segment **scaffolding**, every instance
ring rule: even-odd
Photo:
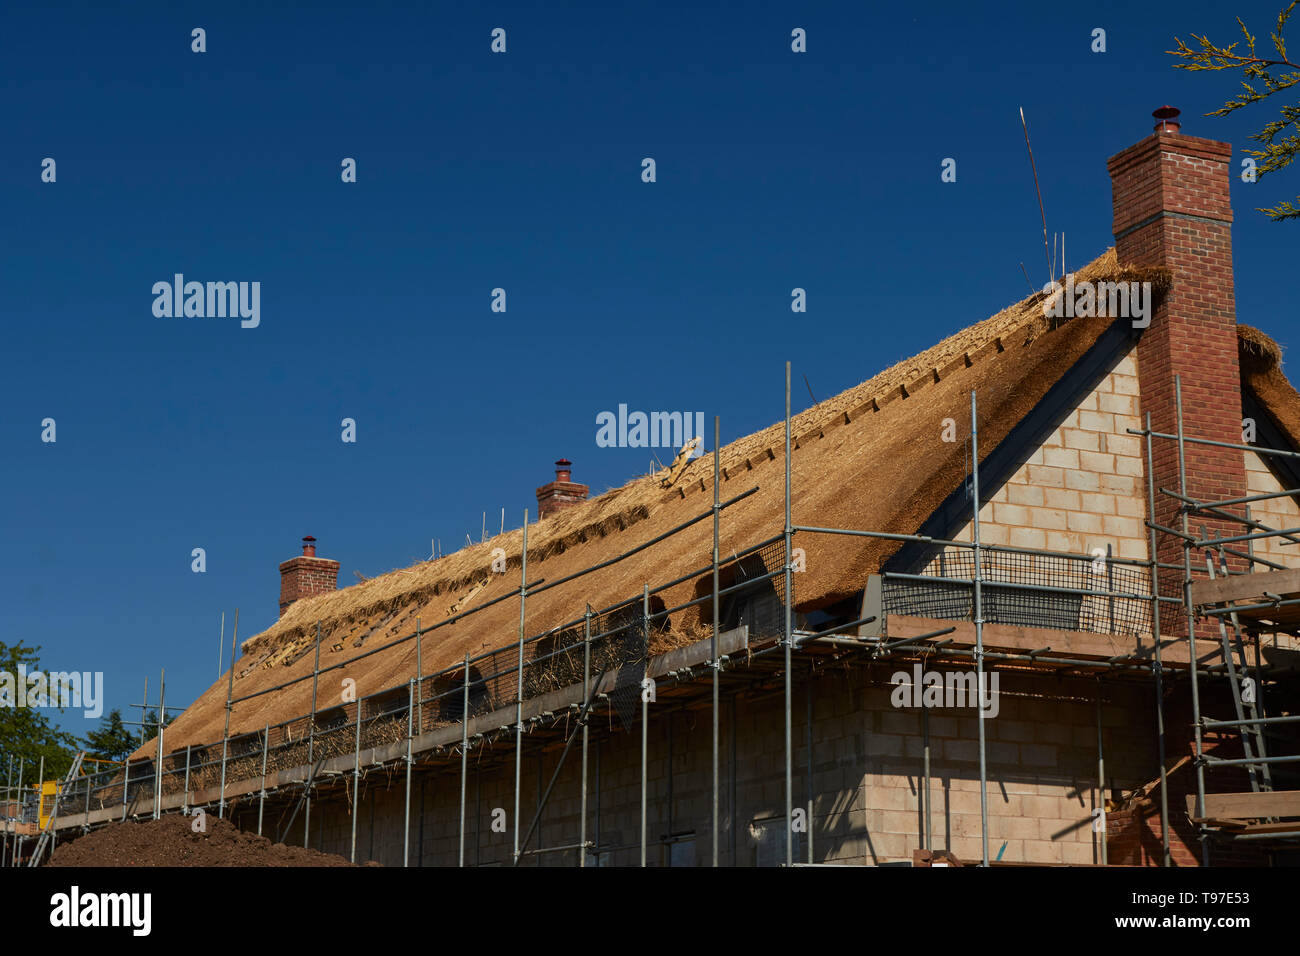
[[[795,864],[793,672],[814,673],[819,661],[937,660],[974,666],[982,718],[988,666],[1096,680],[1098,793],[1106,788],[1100,724],[1103,681],[1153,681],[1164,865],[1170,861],[1164,685],[1185,670],[1164,660],[1164,650],[1179,643],[1161,632],[1162,607],[1181,606],[1194,634],[1197,614],[1230,622],[1240,647],[1242,622],[1250,613],[1300,605],[1300,597],[1232,608],[1193,603],[1192,554],[1196,549],[1239,558],[1260,535],[1300,536],[1300,528],[1274,532],[1245,517],[1248,534],[1210,539],[1187,531],[1190,514],[1213,514],[1263,498],[1202,502],[1188,496],[1182,449],[1196,439],[1183,435],[1180,392],[1176,436],[1142,429],[1147,459],[1148,556],[1146,560],[986,544],[981,541],[977,398],[970,392],[970,540],[794,524],[791,467],[790,365],[786,362],[784,520],[780,531],[731,555],[736,582],[722,587],[719,542],[723,512],[758,491],[757,487],[721,501],[719,473],[720,421],[715,418],[713,507],[640,545],[556,580],[528,579],[526,510],[519,584],[508,593],[448,617],[336,663],[321,666],[319,623],[311,673],[235,698],[236,612],[222,739],[166,755],[159,735],[155,756],[71,781],[61,796],[58,826],[86,829],[138,816],[212,805],[222,817],[234,802],[257,806],[257,834],[263,834],[267,800],[292,801],[291,816],[272,836],[283,841],[301,811],[305,845],[310,836],[311,797],[324,790],[344,791],[352,820],[351,858],[356,861],[356,819],[363,776],[375,770],[399,771],[405,776],[403,864],[410,865],[411,778],[415,767],[459,768],[458,865],[466,866],[468,756],[498,751],[497,742],[513,741],[514,803],[510,864],[543,854],[573,854],[576,866],[613,849],[638,849],[641,866],[647,865],[647,730],[656,684],[707,698],[711,715],[711,864],[719,865],[721,683],[747,687],[779,680],[784,719],[784,864]],[[938,569],[919,574],[885,571],[865,583],[862,613],[815,630],[796,625],[794,540],[819,534],[923,545],[942,554]],[[625,560],[711,518],[713,533],[711,561],[601,609],[589,607],[559,626],[526,637],[528,599]],[[598,709],[627,731],[640,724],[640,844],[613,848],[599,842],[600,799],[596,799],[597,840],[589,832],[590,719]],[[1265,787],[1269,766],[1292,759],[1262,756],[1263,728],[1298,719],[1240,711],[1236,721],[1208,720],[1200,712],[1198,684],[1222,673],[1237,681],[1226,630],[1221,665],[1200,668],[1190,640],[1186,657],[1193,701],[1198,793],[1197,822],[1205,855],[1213,825],[1205,816],[1204,773],[1217,766],[1265,768],[1251,780]],[[516,641],[428,674],[423,672],[423,640],[441,628],[513,599],[520,603]],[[401,684],[319,711],[316,689],[322,675],[414,641],[416,667]],[[1024,623],[1060,630],[1135,637],[1137,649],[1106,655],[1052,649],[985,650],[986,625]],[[576,748],[581,762],[580,821],[573,841],[556,846],[532,846],[543,814],[565,762]],[[258,730],[230,734],[232,708],[309,680],[313,687],[311,712]],[[524,826],[520,791],[524,734],[537,730],[564,747],[532,820]],[[1178,440],[1182,475],[1176,496],[1185,510],[1182,532],[1156,524],[1151,441]],[[669,616],[697,606],[712,608],[708,641],[652,656],[654,636],[667,630]],[[721,601],[756,587],[769,589],[778,611],[722,631]],[[1202,731],[1245,727],[1260,755],[1233,762],[1203,753]],[[981,863],[990,866],[985,732],[982,719],[976,721],[981,799]],[[885,618],[909,612],[954,623],[901,637],[884,632]],[[709,576],[708,592],[672,607],[663,606],[667,590]],[[1182,565],[1159,562],[1157,534],[1175,534],[1184,545]],[[931,850],[929,743],[923,755],[923,846]],[[807,862],[813,862],[811,695],[809,699]],[[11,818],[4,829],[8,866],[21,859],[24,835]],[[1160,595],[1160,572],[1183,574],[1183,597]],[[1237,839],[1287,840],[1300,832],[1278,828],[1234,834]],[[1251,445],[1224,445],[1264,454],[1300,455]],[[951,636],[969,622],[973,642]],[[1255,680],[1263,682],[1256,635]],[[18,804],[25,792],[19,772]]]
[[[1148,416],[1143,434],[1149,451],[1152,439],[1177,443],[1178,489],[1159,488],[1160,495],[1176,504],[1182,528],[1159,525],[1154,520],[1154,495],[1150,496],[1149,514],[1154,558],[1157,532],[1177,541],[1183,552],[1181,584],[1189,645],[1194,647],[1198,627],[1205,623],[1218,636],[1220,663],[1207,669],[1226,678],[1236,719],[1216,719],[1203,712],[1197,677],[1197,653],[1191,653],[1193,733],[1196,794],[1190,815],[1198,834],[1202,863],[1208,866],[1212,841],[1263,841],[1279,843],[1300,839],[1300,822],[1280,819],[1297,816],[1297,793],[1279,794],[1274,785],[1273,767],[1300,762],[1300,742],[1287,741],[1296,752],[1269,756],[1266,731],[1300,722],[1298,715],[1267,716],[1263,693],[1268,672],[1261,661],[1261,637],[1266,634],[1300,636],[1300,570],[1262,557],[1254,551],[1259,542],[1278,541],[1300,546],[1300,528],[1273,528],[1253,519],[1250,506],[1282,499],[1300,500],[1300,488],[1215,500],[1197,499],[1189,485],[1186,446],[1192,444],[1253,453],[1262,457],[1300,461],[1300,452],[1195,437],[1185,434],[1181,378],[1175,377],[1176,433],[1153,432]],[[1206,794],[1207,772],[1229,768],[1244,768],[1250,785],[1250,795]],[[1207,751],[1205,737],[1214,734],[1237,735],[1244,756],[1226,759]],[[1198,534],[1192,527],[1193,516],[1242,527],[1242,532],[1219,535],[1201,523]],[[1204,556],[1205,577],[1193,575],[1198,552]],[[1254,666],[1248,661],[1247,640],[1253,644]]]

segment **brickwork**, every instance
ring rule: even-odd
[[[1169,434],[1176,432],[1175,377],[1181,377],[1185,435],[1225,442],[1241,442],[1241,407],[1231,245],[1230,169],[1231,149],[1228,144],[1172,133],[1157,133],[1110,158],[1117,256],[1121,264],[1170,268],[1174,284],[1157,308],[1138,345],[1141,413],[1150,413],[1154,430]],[[1245,495],[1246,479],[1242,452],[1188,443],[1186,447],[1187,493],[1204,501]],[[1156,488],[1179,489],[1178,448],[1173,441],[1157,440],[1153,447]],[[1158,496],[1155,521],[1168,527],[1181,527],[1177,501]],[[1173,536],[1161,535],[1159,559],[1174,564],[1182,563],[1182,548]],[[1180,585],[1177,571],[1161,575],[1161,593],[1177,597]],[[1226,533],[1228,526],[1212,520],[1206,525]]]
[[[535,490],[538,504],[538,520],[544,519],[555,512],[586,502],[589,492],[589,486],[571,481],[571,462],[566,459],[561,459],[555,462],[557,479]]]
[[[290,604],[299,599],[336,590],[338,573],[340,566],[338,561],[303,555],[280,564],[281,582],[279,608],[281,616]]]

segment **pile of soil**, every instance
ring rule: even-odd
[[[193,832],[193,817],[170,813],[157,820],[117,822],[56,847],[48,865],[56,867],[342,867],[352,865],[346,858],[309,849],[273,843],[267,838],[240,830],[227,820],[208,814],[205,821],[206,832]]]

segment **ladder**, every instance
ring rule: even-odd
[[[1215,614],[1219,630],[1222,655],[1232,691],[1236,720],[1240,729],[1244,755],[1247,760],[1253,760],[1257,754],[1261,762],[1246,764],[1252,790],[1256,792],[1273,790],[1270,766],[1267,762],[1263,727],[1260,721],[1262,717],[1261,689],[1255,679],[1245,676],[1249,669],[1243,637],[1237,613],[1232,610],[1227,616],[1232,626],[1231,640],[1223,614]],[[1206,548],[1206,562],[1210,581],[1217,577],[1213,552]],[[1220,571],[1225,578],[1229,575],[1225,552],[1220,547],[1218,552]],[[1244,681],[1250,681],[1250,694],[1242,695]],[[1238,661],[1242,677],[1238,676]]]
[[[57,820],[60,797],[64,791],[70,788],[81,769],[85,752],[80,750],[76,756],[64,779],[61,787],[56,788],[51,813],[45,828],[41,832],[36,845],[27,863],[27,867],[35,867],[39,865],[42,855],[51,842]]]

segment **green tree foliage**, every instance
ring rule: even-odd
[[[144,710],[141,720],[132,725],[136,730],[132,740],[131,752],[147,744],[156,743],[158,731],[158,713],[156,707]],[[176,714],[168,713],[163,723],[164,729],[172,724],[176,718]],[[145,755],[151,758],[154,756],[153,750],[149,750]]]
[[[1297,86],[1300,82],[1300,65],[1289,59],[1283,35],[1284,28],[1299,0],[1292,0],[1289,6],[1279,13],[1275,29],[1270,35],[1276,58],[1256,56],[1256,38],[1250,33],[1242,20],[1237,18],[1248,52],[1237,52],[1241,40],[1226,47],[1217,46],[1205,36],[1192,35],[1200,49],[1190,47],[1176,37],[1177,50],[1166,51],[1185,62],[1175,64],[1175,68],[1193,71],[1241,70],[1243,90],[1220,108],[1206,115],[1222,116]],[[1280,106],[1281,118],[1268,123],[1249,138],[1261,144],[1261,149],[1244,151],[1259,161],[1258,176],[1287,167],[1300,150],[1300,103]],[[1300,206],[1284,200],[1275,207],[1258,209],[1272,219],[1279,221],[1300,218]]]
[[[109,714],[103,717],[99,728],[88,733],[84,741],[84,745],[88,756],[118,761],[122,760],[139,746],[139,741],[124,724],[120,709],[113,709]]]
[[[148,709],[143,718],[143,726],[137,742],[137,746],[156,738],[158,726],[158,717],[156,709]],[[170,726],[176,719],[174,714],[169,713],[163,722],[163,728]]]
[[[9,755],[13,755],[16,769],[20,757],[24,762],[24,777],[27,782],[34,781],[40,761],[44,757],[45,779],[63,777],[71,764],[78,746],[75,738],[51,723],[47,708],[17,707],[16,702],[0,695],[0,754],[7,765]],[[15,645],[0,644],[0,672],[5,672],[17,679],[20,664],[24,666],[27,673],[41,670],[39,662],[39,647],[27,647],[20,642]]]

